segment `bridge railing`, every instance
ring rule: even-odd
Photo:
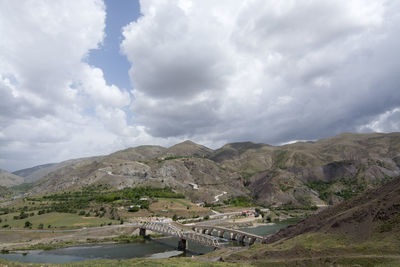
[[[215,247],[220,247],[220,242],[219,244],[218,238],[212,236],[200,234],[193,231],[184,231],[182,237],[188,240],[191,240],[201,244],[210,246]]]
[[[139,225],[140,228],[152,231],[161,233],[167,235],[178,237],[178,238],[193,241],[205,245],[215,247],[219,247],[220,245],[217,238],[212,236],[200,234],[191,230],[184,230],[180,229],[174,225],[168,223],[158,222],[149,222]]]

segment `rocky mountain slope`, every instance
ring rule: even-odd
[[[355,197],[334,206],[327,208],[316,214],[312,215],[295,225],[290,226],[266,238],[266,244],[257,244],[244,251],[236,253],[229,253],[222,257],[224,262],[238,262],[263,266],[398,266],[400,258],[400,177],[397,177],[378,188],[369,190]]]
[[[393,177],[400,175],[400,133],[382,134],[354,134],[346,133],[331,138],[323,139],[316,142],[300,142],[293,144],[276,147],[261,144],[245,143],[228,144],[215,152],[211,158],[220,164],[220,166],[229,170],[238,172],[247,180],[246,185],[254,199],[264,204],[274,205],[287,204],[294,205],[312,203],[316,203],[316,197],[329,204],[334,204],[357,194],[369,188],[375,188]]]
[[[82,160],[64,167],[47,175],[35,184],[30,192],[31,194],[46,193],[63,190],[70,190],[91,184],[107,184],[117,188],[140,186],[172,187],[177,191],[183,193],[194,201],[202,201],[213,202],[215,195],[219,195],[225,191],[232,195],[244,195],[248,193],[239,174],[226,171],[213,161],[203,157],[213,151],[200,145],[187,141],[167,149],[159,146],[142,146],[123,150],[95,160],[91,159]],[[192,188],[195,183],[199,189]]]
[[[9,187],[20,184],[24,182],[24,178],[21,177],[10,173],[6,171],[0,169],[0,186]]]
[[[94,183],[104,183],[119,188],[138,185],[169,186],[186,195],[194,201],[214,201],[215,195],[227,192],[221,199],[239,195],[246,196],[261,204],[268,205],[311,206],[338,203],[371,188],[375,188],[400,174],[400,133],[382,134],[354,134],[347,133],[313,142],[302,142],[281,146],[273,146],[248,142],[228,144],[219,149],[215,150],[187,141],[168,148],[157,146],[142,146],[119,151],[103,157],[77,160],[49,173],[37,182],[30,193],[43,193],[71,189]],[[194,189],[192,184],[197,184],[200,189]]]
[[[90,157],[92,158],[87,158],[73,159],[65,161],[58,163],[51,163],[32,167],[16,171],[15,170],[12,174],[19,176],[24,178],[24,182],[27,183],[31,183],[39,180],[48,174],[52,172],[54,172],[64,167],[78,163],[85,160],[94,160],[101,157]]]
[[[345,235],[355,241],[361,242],[371,239],[376,233],[395,232],[400,233],[400,177],[399,177],[374,190],[370,190],[351,199],[325,209],[319,213],[309,217],[297,224],[282,230],[268,239],[268,243],[272,243],[284,239],[289,239],[302,234],[315,232]]]

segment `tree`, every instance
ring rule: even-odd
[[[24,227],[27,228],[31,227],[32,225],[32,223],[28,221],[26,221]]]
[[[40,223],[38,227],[38,229],[43,229],[44,226],[43,223]]]
[[[19,216],[17,216],[18,218],[16,219],[20,218],[18,219],[24,219],[28,217],[28,213],[27,215],[24,211],[21,211]],[[15,215],[14,218],[16,217]]]

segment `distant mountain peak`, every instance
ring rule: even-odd
[[[188,145],[203,146],[201,145],[196,143],[190,140],[185,140],[185,141],[178,143],[172,146],[171,147],[179,145]]]
[[[196,143],[190,140],[185,140],[185,141],[172,146],[167,149],[166,153],[167,155],[184,156],[189,156],[204,157],[209,156],[212,152],[213,154],[213,150],[209,148],[202,145]]]

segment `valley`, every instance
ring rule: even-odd
[[[300,221],[296,226],[292,226],[266,237],[266,244],[257,243],[238,252],[233,248],[222,248],[204,255],[196,256],[197,261],[221,260],[225,262],[247,264],[285,264],[287,258],[293,258],[298,263],[320,262],[314,258],[320,250],[325,259],[336,262],[342,254],[349,260],[362,258],[364,254],[379,262],[378,251],[387,262],[397,261],[398,225],[397,190],[400,171],[400,134],[344,134],[312,142],[301,142],[280,146],[273,146],[248,142],[228,144],[215,150],[187,141],[168,148],[157,146],[143,146],[126,149],[104,156],[69,160],[61,163],[47,164],[11,173],[3,171],[0,177],[0,249],[5,253],[22,250],[52,249],[90,243],[116,242],[131,243],[144,242],[138,231],[132,224],[153,221],[177,222],[187,225],[217,225],[234,229],[278,223],[290,219]],[[157,238],[159,234],[150,232],[150,237]]]

